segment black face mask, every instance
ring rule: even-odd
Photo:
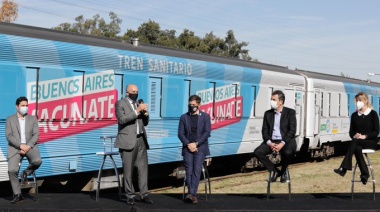
[[[133,101],[136,101],[138,97],[138,94],[132,94],[130,92],[128,97]]]
[[[195,113],[198,109],[199,107],[198,106],[194,106],[188,105],[188,111],[191,113]]]

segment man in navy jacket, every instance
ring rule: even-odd
[[[186,182],[188,189],[188,194],[186,197],[186,201],[193,203],[198,203],[196,195],[200,179],[202,165],[205,159],[206,155],[210,154],[208,143],[208,138],[210,137],[211,127],[211,122],[209,114],[199,111],[199,107],[201,102],[201,98],[197,95],[193,95],[189,97],[189,103],[188,107],[189,111],[181,116],[180,119],[178,129],[178,136],[182,143],[182,153],[186,174]]]
[[[270,172],[274,172],[271,178],[271,182],[275,182],[280,175],[281,177],[280,181],[283,183],[287,181],[286,170],[288,165],[294,157],[297,148],[295,137],[297,126],[295,109],[284,107],[285,97],[284,92],[277,90],[272,93],[271,100],[271,109],[265,112],[264,116],[262,129],[263,143],[255,149],[254,154],[264,165]],[[270,161],[266,155],[273,152],[277,152],[281,154],[281,170],[277,169],[274,164]]]

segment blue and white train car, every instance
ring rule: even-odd
[[[165,164],[181,160],[181,144],[177,137],[178,118],[187,110],[187,100],[190,94],[197,94],[202,98],[201,109],[212,116],[212,131],[210,141],[211,157],[233,156],[239,154],[251,153],[262,141],[261,128],[264,111],[268,109],[272,90],[281,89],[286,93],[285,106],[296,109],[297,123],[297,139],[298,151],[308,140],[308,149],[322,149],[324,143],[348,139],[349,112],[353,111],[353,95],[358,90],[367,91],[378,102],[373,104],[379,108],[379,84],[366,84],[361,81],[297,70],[272,65],[219,57],[191,52],[144,45],[135,46],[120,41],[12,24],[0,23],[0,94],[1,98],[0,111],[0,181],[8,181],[6,152],[7,142],[4,134],[6,117],[15,113],[15,99],[20,96],[26,96],[29,100],[29,113],[38,116],[40,133],[39,145],[43,162],[37,173],[39,177],[53,176],[81,172],[89,172],[98,170],[101,160],[95,153],[103,150],[103,144],[100,136],[117,135],[117,124],[114,111],[114,103],[125,96],[125,85],[132,83],[139,87],[139,97],[149,104],[150,122],[147,128],[148,139],[151,148],[148,152],[149,164]],[[121,167],[120,158],[116,157],[117,166]]]

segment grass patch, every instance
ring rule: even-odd
[[[291,185],[292,193],[351,193],[351,185],[352,171],[348,171],[346,175],[342,177],[333,172],[334,169],[339,167],[344,157],[337,157],[319,162],[315,162],[305,163],[301,165],[290,165],[289,169],[291,177]],[[223,179],[214,181],[211,179],[212,194],[261,194],[266,193],[266,186],[267,172],[258,172],[253,171],[249,175],[241,176],[236,176],[234,175],[230,178]],[[380,177],[380,156],[380,152],[377,151],[373,154],[369,154],[373,166],[375,171],[375,177],[378,172]],[[272,183],[271,188],[271,193],[287,193],[288,191],[287,183]],[[367,185],[364,185],[360,183],[355,183],[355,192],[372,192],[372,182],[368,182]],[[183,188],[181,187],[174,188],[160,191],[155,191],[151,193],[183,193]],[[200,181],[198,193],[204,193],[204,185],[202,181]],[[361,172],[357,169],[356,175],[358,180]],[[379,182],[380,178],[376,183],[376,187],[380,186]],[[353,157],[353,165],[355,165],[355,157]]]

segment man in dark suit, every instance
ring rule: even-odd
[[[11,203],[19,203],[24,199],[21,193],[20,182],[19,184],[18,175],[20,162],[23,157],[27,157],[29,164],[27,168],[22,172],[21,177],[22,182],[27,182],[27,175],[31,175],[35,170],[39,168],[42,162],[37,144],[39,137],[39,131],[37,119],[35,116],[29,115],[27,114],[28,110],[28,99],[25,97],[19,97],[16,101],[16,107],[17,113],[8,117],[6,121],[6,138],[8,142],[8,147],[7,151],[9,180],[10,180],[13,192],[13,198]]]
[[[186,182],[188,189],[188,194],[186,197],[186,201],[194,203],[198,202],[196,195],[200,179],[201,172],[202,166],[206,156],[210,154],[208,143],[208,138],[210,137],[211,127],[211,121],[210,116],[206,113],[199,111],[199,107],[201,102],[201,98],[197,95],[193,95],[189,97],[188,112],[184,114],[180,117],[178,129],[178,136],[182,143],[182,153],[186,174]]]
[[[283,183],[287,181],[286,170],[294,156],[296,151],[296,143],[295,139],[296,127],[296,119],[295,110],[283,106],[285,101],[285,96],[283,92],[279,90],[277,90],[272,93],[271,100],[271,109],[265,112],[264,116],[262,129],[263,143],[255,149],[254,154],[264,165],[273,174],[270,181],[275,182],[280,175],[281,177],[281,182]],[[281,171],[277,169],[267,156],[267,155],[273,152],[279,152],[281,155]]]
[[[133,205],[134,203],[135,192],[132,179],[134,166],[136,166],[138,170],[138,183],[140,191],[139,193],[141,201],[148,204],[153,204],[153,201],[148,196],[148,162],[147,149],[149,149],[145,127],[149,122],[149,115],[147,112],[148,105],[143,103],[136,102],[138,95],[138,89],[136,85],[131,84],[126,87],[126,97],[116,102],[115,108],[118,125],[118,134],[116,138],[115,145],[119,150],[122,159],[125,190],[127,197],[127,204]]]

